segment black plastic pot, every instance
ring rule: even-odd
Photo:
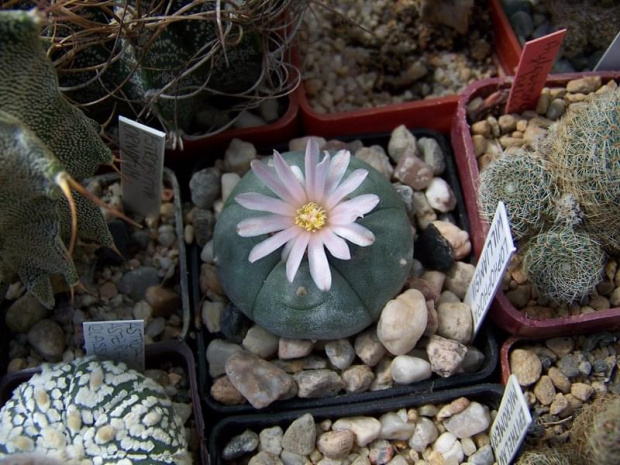
[[[495,384],[480,384],[475,386],[432,392],[390,398],[377,402],[349,403],[343,402],[338,406],[310,409],[269,414],[259,414],[248,416],[235,416],[226,418],[215,425],[210,435],[208,445],[212,465],[223,465],[225,461],[221,460],[221,452],[230,439],[248,429],[258,432],[266,427],[280,426],[284,429],[296,419],[307,413],[311,414],[317,423],[327,419],[334,421],[342,417],[367,416],[379,416],[387,412],[430,404],[436,404],[447,403],[459,397],[465,397],[494,409],[499,408],[504,389],[503,385]]]
[[[297,397],[287,400],[277,401],[261,410],[261,412],[272,412],[313,408],[325,406],[338,406],[355,402],[378,401],[396,396],[419,394],[472,385],[487,381],[491,378],[499,360],[498,347],[493,328],[485,324],[472,344],[485,354],[485,361],[477,372],[465,374],[456,374],[448,378],[437,377],[408,385],[403,385],[384,390],[340,395],[329,397],[306,399]],[[258,411],[248,404],[232,406],[219,403],[210,394],[213,379],[209,376],[205,353],[207,345],[215,336],[202,329],[197,336],[198,373],[202,399],[209,409],[213,410],[216,414],[214,418],[220,418],[224,416],[253,413]],[[462,195],[458,176],[449,144],[441,134],[433,130],[421,129],[409,129],[417,138],[426,137],[436,139],[446,157],[446,169],[443,176],[454,192],[457,199],[457,206],[453,213],[459,226],[469,232],[469,224]],[[199,281],[201,261],[199,248],[194,245],[190,250],[190,265],[193,281],[192,295],[198,318],[200,318],[200,307],[201,299]],[[366,134],[334,138],[346,142],[360,139],[365,146],[380,145],[386,149],[391,134]],[[283,152],[288,150],[287,145],[275,147],[276,150]],[[205,167],[203,166],[196,167],[196,171]],[[271,153],[272,149],[260,153]]]
[[[168,365],[181,366],[186,374],[189,384],[192,407],[192,416],[200,444],[198,451],[197,464],[208,465],[209,461],[205,437],[205,423],[198,388],[195,360],[192,351],[184,341],[166,341],[146,346],[145,363],[147,369],[160,369]],[[13,391],[21,384],[28,381],[33,375],[40,372],[40,368],[32,368],[5,375],[0,384],[0,409],[10,398]]]

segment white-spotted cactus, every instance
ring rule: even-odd
[[[0,459],[16,454],[38,454],[72,464],[161,465],[166,464],[189,465],[191,461],[187,448],[187,439],[183,423],[161,385],[121,363],[101,361],[90,357],[76,360],[68,364],[44,365],[41,373],[18,386],[0,412]]]

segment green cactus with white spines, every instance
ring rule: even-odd
[[[59,90],[54,67],[47,58],[39,37],[41,18],[34,13],[18,11],[0,12],[0,94],[0,259],[5,280],[16,274],[34,295],[47,307],[53,307],[54,301],[50,275],[61,274],[72,287],[78,282],[78,276],[65,243],[69,243],[73,215],[64,196],[68,194],[68,185],[94,174],[100,164],[113,164],[113,155],[99,137],[96,123],[68,103]],[[83,197],[75,195],[78,228],[85,239],[96,240],[103,245],[112,246],[113,242],[99,208]]]
[[[187,448],[187,440],[183,423],[161,385],[121,363],[97,360],[90,356],[67,364],[43,365],[42,373],[34,375],[30,380],[18,386],[0,412],[0,459],[11,454],[44,454],[50,458],[77,463],[94,463],[123,465],[140,464],[158,465],[169,464],[183,465],[192,463]]]

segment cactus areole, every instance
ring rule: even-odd
[[[333,154],[325,153],[321,161],[316,142],[309,142],[306,152],[275,153],[270,160],[253,162],[251,171],[243,177],[227,200],[216,224],[214,239],[215,258],[221,282],[230,300],[250,318],[266,330],[283,337],[319,340],[347,337],[359,332],[377,320],[384,305],[400,291],[409,273],[413,255],[412,231],[403,202],[391,184],[378,172],[345,150]]]
[[[110,464],[125,465],[140,464],[161,465],[166,464],[189,465],[191,461],[187,448],[187,440],[182,420],[161,385],[120,363],[97,360],[90,356],[65,364],[43,365],[43,371],[18,387],[0,412],[0,458],[16,454],[39,454],[71,464]]]

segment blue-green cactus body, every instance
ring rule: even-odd
[[[36,453],[75,463],[110,464],[126,465],[139,464],[159,465],[168,464],[186,465],[190,463],[184,426],[163,388],[153,380],[127,368],[125,364],[108,361],[99,361],[91,357],[77,360],[69,364],[43,365],[43,371],[18,387],[0,412],[0,458],[17,453]]]
[[[328,255],[332,276],[332,285],[329,291],[320,291],[310,276],[308,261],[304,259],[292,283],[287,280],[283,261],[279,250],[251,264],[248,260],[250,250],[268,236],[245,238],[236,235],[237,224],[244,219],[265,214],[244,208],[234,200],[235,196],[249,191],[274,196],[251,171],[240,181],[226,203],[216,225],[214,240],[214,248],[220,279],[228,296],[245,314],[267,330],[284,337],[311,339],[333,339],[350,336],[362,330],[378,318],[384,305],[400,291],[409,272],[413,254],[412,230],[402,201],[390,183],[379,173],[360,160],[352,158],[345,176],[360,168],[368,170],[368,177],[350,197],[365,194],[377,194],[381,200],[374,210],[358,221],[375,235],[376,241],[367,248],[348,243],[351,253],[351,260],[338,260]],[[297,166],[303,171],[304,152],[292,152],[283,155],[288,164]]]

